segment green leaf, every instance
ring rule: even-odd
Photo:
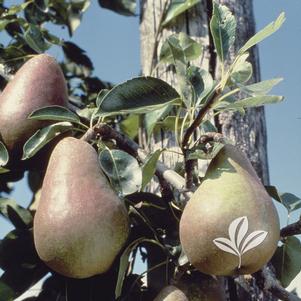
[[[13,289],[3,281],[2,281],[0,277],[0,301],[13,301],[15,296],[15,293]]]
[[[210,73],[207,71],[198,67],[194,66],[190,66],[187,70],[187,78],[193,87],[196,100],[196,106],[198,106],[203,103],[203,102],[206,98],[211,92],[214,87],[214,82]]]
[[[90,1],[71,1],[67,8],[66,19],[67,17],[67,24],[69,32],[69,35],[72,36],[80,24],[81,23],[82,15],[88,8],[90,4]]]
[[[100,6],[104,8],[108,9],[125,16],[134,16],[136,11],[136,0],[117,0],[111,1],[113,0],[98,0]]]
[[[159,108],[168,103],[174,102],[175,100],[179,99],[179,95],[174,88],[164,81],[153,77],[138,77],[125,82],[116,86],[106,94],[99,106],[99,109],[96,115],[108,115],[123,114],[131,112],[134,113],[145,113]]]
[[[58,37],[52,34],[47,30],[43,28],[42,31],[43,36],[46,40],[52,44],[53,44],[61,46],[63,45],[63,40],[62,40]]]
[[[70,68],[75,69],[80,71],[77,72],[81,75],[89,76],[89,75],[93,69],[93,64],[89,57],[86,55],[85,51],[78,46],[74,43],[65,41],[67,42],[64,42],[62,48],[66,57],[68,62],[70,62],[67,66],[70,64]],[[71,71],[74,73],[74,70]]]
[[[244,53],[249,49],[263,40],[271,35],[275,32],[281,27],[285,20],[285,14],[283,11],[276,20],[268,25],[249,39],[243,47],[239,50],[238,55],[240,55]]]
[[[218,4],[213,0],[213,14],[210,23],[210,28],[217,54],[221,61],[223,63],[228,53],[230,48],[233,44],[235,40],[236,28],[236,20],[232,13],[226,6]]]
[[[125,249],[120,257],[119,265],[119,269],[117,282],[115,290],[115,298],[116,300],[121,296],[123,283],[126,275],[126,272],[128,268],[130,255],[141,243],[145,242],[154,244],[159,246],[162,248],[164,248],[161,244],[156,241],[152,239],[147,239],[143,237],[140,237],[129,244]]]
[[[126,272],[128,268],[130,255],[137,247],[142,241],[143,243],[144,238],[138,238],[130,244],[129,244],[120,257],[119,265],[119,269],[117,281],[115,291],[115,299],[117,299],[121,296],[123,283],[125,278]]]
[[[192,39],[186,34],[182,32],[178,34],[174,34],[168,37],[166,41],[163,44],[160,51],[159,60],[164,63],[173,63],[175,59],[169,45],[168,40],[173,40],[177,47],[181,49],[182,50],[181,55],[181,57],[184,53],[185,59],[187,61],[191,61],[196,59],[201,55],[202,51],[202,45]]]
[[[32,49],[38,53],[42,53],[44,52],[51,47],[51,44],[50,44],[45,41],[43,36],[38,26],[37,26],[33,24],[29,24],[29,26],[24,35],[24,38],[27,43]]]
[[[31,213],[26,209],[20,206],[13,200],[4,198],[0,198],[0,213],[11,221],[16,228],[22,228],[24,229],[31,225],[33,219]]]
[[[10,6],[8,10],[4,11],[4,12],[1,17],[5,17],[10,16],[17,14],[23,10],[30,4],[33,2],[31,1],[29,1],[18,5],[14,5]]]
[[[183,117],[172,116],[168,116],[162,121],[160,121],[156,123],[155,130],[158,128],[160,128],[167,131],[171,131],[175,132],[175,124],[177,121],[178,125],[178,131],[180,131],[180,130],[183,125],[184,119]],[[190,120],[185,119],[185,122],[184,129],[188,128],[190,122],[188,121]]]
[[[94,107],[95,108],[84,107],[86,108],[76,110],[76,113],[82,118],[89,120],[93,118],[94,120],[96,110],[98,109]]]
[[[286,207],[289,213],[290,213],[301,208],[301,199],[293,194],[291,193],[284,193],[280,195],[282,204]]]
[[[42,278],[49,272],[44,265],[36,268],[27,268],[22,266],[15,269],[9,270],[4,272],[0,279],[0,289],[3,289],[5,294],[11,298],[11,295],[14,291],[14,295],[13,299],[6,299],[4,295],[2,295],[2,291],[0,291],[0,301],[7,301],[14,300],[21,295],[31,287]]]
[[[168,8],[164,19],[162,23],[162,26],[165,26],[173,20],[178,16],[186,11],[190,9],[194,6],[200,2],[200,0],[171,0],[171,2]]]
[[[253,72],[253,68],[251,63],[247,61],[249,54],[247,53],[245,53],[239,57],[235,63],[235,65],[233,67],[230,77],[231,77],[231,81],[236,84],[238,83],[241,84],[247,82],[251,77]]]
[[[7,150],[4,144],[0,141],[0,167],[4,166],[8,163],[9,159],[9,155]]]
[[[115,150],[105,149],[99,153],[99,161],[102,169],[109,178],[115,190],[122,196],[133,193],[140,190],[142,182],[142,172],[140,167],[136,159],[125,152],[120,150]]]
[[[255,107],[261,106],[267,104],[271,104],[280,102],[285,98],[282,96],[269,95],[265,95],[263,96],[259,96],[251,97],[236,101],[236,102],[228,104],[224,104],[222,107],[218,107],[218,110],[237,110],[246,108]]]
[[[176,70],[176,74],[179,88],[181,93],[182,99],[188,109],[191,105],[193,92],[192,87],[186,76],[187,68],[187,63],[185,55],[184,50],[179,46],[178,41],[175,37],[171,37],[167,39],[167,43],[168,45],[174,61],[174,63]]]
[[[96,106],[99,107],[103,99],[109,91],[109,89],[103,89],[98,93],[96,101]]]
[[[136,137],[137,137],[139,129],[139,120],[141,116],[142,115],[138,115],[132,114],[130,115],[120,123],[120,127],[123,133],[129,137],[129,138],[133,139]]]
[[[245,86],[239,86],[241,91],[242,91],[247,94],[254,96],[265,95],[269,93],[272,89],[272,88],[283,80],[283,78],[274,78],[276,79],[267,80],[263,81],[253,84]]]
[[[75,113],[64,107],[55,105],[53,106],[49,106],[38,109],[34,111],[30,114],[28,118],[30,119],[41,120],[64,121],[69,122],[73,122],[79,124],[80,122],[80,118]]]
[[[297,196],[291,193],[280,193],[275,186],[265,186],[266,189],[270,196],[277,201],[283,205],[287,210],[289,214],[292,212],[297,210],[301,208],[301,199]]]
[[[159,158],[163,150],[157,150],[148,156],[142,166],[142,187],[141,189],[145,188],[145,187],[151,180],[155,173],[156,169],[156,165]]]
[[[297,237],[291,236],[293,237],[287,237],[283,245],[277,248],[276,252],[272,259],[272,262],[276,270],[276,274],[277,278],[281,283],[286,288],[296,276],[297,276],[301,269],[301,243]]]
[[[33,241],[32,231],[27,229],[17,229],[10,232],[1,240],[0,247],[0,265],[1,269],[6,270],[12,270],[25,265],[29,266],[33,266],[40,261],[36,253]]]
[[[144,119],[144,123],[148,139],[150,137],[153,132],[153,131],[159,120],[165,116],[171,111],[172,107],[171,105],[167,105],[159,109],[145,114]]]
[[[49,142],[53,139],[59,135],[72,129],[73,127],[71,123],[67,122],[58,122],[60,123],[53,124],[43,128],[37,131],[34,135],[30,137],[24,145],[23,148],[23,155],[22,160],[25,160],[30,158],[33,156],[43,147]]]
[[[271,197],[280,203],[282,203],[281,197],[280,194],[275,186],[270,186],[269,185],[265,186],[265,188],[266,190],[270,196]]]
[[[0,174],[3,174],[8,172],[11,170],[1,167],[0,168]]]
[[[0,21],[0,31],[4,30],[7,25],[13,22],[14,22],[14,20],[8,19],[3,19],[1,20]]]
[[[202,121],[201,128],[202,133],[213,132],[218,132],[217,128],[216,127],[211,121],[207,119],[203,123]]]

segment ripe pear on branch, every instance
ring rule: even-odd
[[[73,278],[86,278],[108,271],[127,239],[129,232],[129,223],[127,211],[124,205],[111,188],[99,165],[97,153],[93,147],[85,141],[67,137],[58,142],[51,155],[42,186],[40,199],[34,220],[34,243],[39,256],[50,268],[65,276]]]
[[[275,252],[280,235],[278,214],[272,201],[258,177],[250,162],[242,152],[232,145],[225,145],[211,162],[200,186],[195,192],[184,209],[180,222],[180,238],[183,249],[192,265],[204,273],[214,275],[226,275],[248,274],[256,272],[266,264]]]
[[[7,85],[0,96],[0,139],[5,145],[10,155],[13,160],[20,160],[24,143],[39,129],[50,123],[45,121],[28,119],[28,116],[35,110],[43,107],[52,105],[67,106],[68,98],[67,86],[61,69],[55,59],[50,56],[45,54],[35,56],[27,61],[18,71],[14,77]]]

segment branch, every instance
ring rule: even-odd
[[[105,139],[114,139],[119,147],[137,158],[141,162],[145,162],[148,154],[135,142],[124,135],[118,132],[112,128],[108,125],[103,123],[94,126],[93,128],[88,130],[81,139],[87,141],[97,138],[99,136]],[[174,188],[180,191],[183,191],[183,195],[186,201],[190,198],[192,193],[188,191],[184,191],[185,184],[185,179],[173,170],[166,167],[162,162],[158,161],[156,169],[156,174],[161,177]]]
[[[294,294],[289,292],[282,287],[275,277],[275,275],[270,266],[265,266],[262,270],[258,272],[253,275],[259,288],[260,288],[264,291],[268,291],[281,300],[286,301],[301,301],[299,297]]]
[[[301,234],[301,216],[299,220],[300,221],[298,221],[287,226],[281,229],[280,234],[281,237],[285,237],[290,236],[297,235]]]
[[[212,107],[216,100],[219,94],[219,89],[216,89],[212,95],[209,98],[205,104],[200,110],[196,118],[186,131],[182,142],[182,148],[181,146],[184,156],[184,161],[186,177],[186,188],[190,190],[193,186],[193,172],[194,168],[196,165],[196,161],[194,160],[187,160],[188,150],[188,145],[190,138],[194,132],[199,126],[203,120],[205,116]]]

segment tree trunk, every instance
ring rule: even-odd
[[[199,66],[204,69],[209,70],[214,78],[219,78],[218,65],[212,39],[209,34],[209,22],[212,11],[212,0],[203,0],[187,12],[179,16],[176,21],[170,26],[164,29],[162,33],[158,36],[157,32],[163,9],[166,4],[166,0],[140,0],[141,14],[140,26],[141,44],[141,51],[142,73],[145,75],[150,75],[151,66],[156,66],[160,49],[162,44],[168,36],[173,33],[184,32],[196,41],[201,42],[204,48],[203,54],[194,64]],[[264,108],[248,109],[244,117],[237,113],[223,113],[216,117],[214,121],[216,126],[221,133],[232,140],[247,154],[259,176],[265,184],[269,183],[268,165],[266,145],[267,143]],[[234,51],[241,47],[255,32],[255,24],[254,20],[252,0],[220,0],[220,3],[224,4],[230,9],[237,19],[237,36],[235,44],[230,54],[230,59],[233,58]],[[238,289],[234,298],[232,293],[232,300],[271,300],[268,296],[264,297],[259,295],[259,291],[252,284],[247,287],[248,295],[248,299],[243,290]],[[170,83],[176,85],[175,75],[172,69],[161,64],[155,71],[153,75]],[[175,147],[175,140],[172,134],[167,132],[161,132],[160,136],[154,137],[151,145],[159,142],[160,147],[170,148]],[[260,77],[258,51],[256,47],[250,51],[250,61],[253,65],[253,77],[250,81],[259,81]],[[163,153],[163,158],[164,163],[173,168],[178,161],[183,159],[174,154]],[[150,256],[150,260],[149,264],[155,264],[162,259]],[[228,283],[228,290],[233,291]],[[149,282],[153,278],[149,275]],[[152,277],[160,276],[157,274]],[[157,41],[155,37],[159,37]]]

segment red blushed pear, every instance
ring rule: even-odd
[[[129,222],[126,207],[111,188],[99,165],[97,153],[93,147],[85,141],[69,137],[62,139],[55,147],[50,158],[42,186],[40,199],[34,220],[34,243],[39,256],[50,268],[65,276],[73,278],[86,278],[108,271],[127,239],[129,232]]]
[[[37,130],[49,124],[49,122],[28,119],[28,117],[33,111],[46,106],[57,105],[66,107],[68,103],[68,95],[66,83],[64,76],[60,67],[54,58],[46,54],[42,54],[35,56],[29,60],[18,70],[13,79],[7,85],[0,96],[0,140],[4,143],[8,150],[11,160],[18,161],[22,157],[23,145]]]
[[[192,265],[204,273],[214,275],[225,275],[250,274],[259,270],[270,260],[276,249],[280,237],[279,220],[276,208],[246,156],[232,145],[225,145],[211,162],[209,166],[204,179],[187,204],[183,212],[180,222],[180,238],[183,249]]]

